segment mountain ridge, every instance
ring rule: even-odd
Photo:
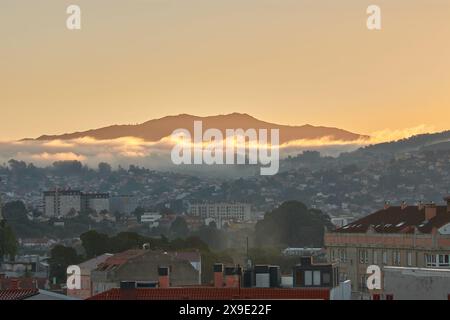
[[[252,128],[257,129],[280,129],[280,143],[303,139],[311,140],[316,139],[328,138],[333,141],[354,141],[364,139],[369,139],[369,136],[355,133],[338,128],[321,126],[315,126],[308,124],[297,126],[276,124],[260,120],[248,114],[235,112],[233,113],[201,117],[184,113],[177,115],[171,115],[160,118],[149,120],[139,124],[117,125],[112,125],[99,128],[56,135],[42,135],[33,140],[43,141],[60,140],[67,140],[88,137],[94,138],[98,140],[104,140],[115,139],[125,137],[133,137],[140,138],[146,141],[158,141],[165,137],[170,136],[173,131],[180,128],[184,128],[192,131],[194,121],[203,121],[203,130],[211,128],[217,128],[223,132],[227,129],[236,129],[241,128],[245,130]]]

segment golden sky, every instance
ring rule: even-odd
[[[263,120],[286,124],[306,124],[333,126],[364,134],[385,130],[400,130],[420,126],[437,130],[450,129],[450,1],[446,0],[130,0],[0,0],[0,99],[1,115],[0,140],[11,139],[84,130],[112,124],[137,123],[162,116],[183,113],[206,115],[236,112],[245,112]],[[77,3],[82,8],[82,31],[66,30],[66,6]],[[382,8],[382,31],[369,31],[366,27],[366,7],[375,3]]]

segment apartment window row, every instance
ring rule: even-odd
[[[427,267],[450,267],[450,254],[425,254],[425,263]]]
[[[371,263],[376,264],[383,263],[381,264],[388,265],[400,266],[402,265],[402,252],[398,250],[392,250],[394,251],[386,250],[372,250],[372,260],[370,263],[369,254],[370,250],[366,249],[359,249],[359,264],[367,264]],[[405,260],[403,263],[406,262],[407,266],[413,266],[414,262],[413,256],[413,252],[406,252]]]
[[[359,250],[359,262],[362,264],[367,264],[369,263],[369,259],[368,250],[364,249],[360,249],[362,250]]]

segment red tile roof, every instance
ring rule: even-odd
[[[425,210],[424,205],[421,209],[417,206],[407,206],[403,208],[400,206],[390,206],[390,207],[383,209],[335,230],[335,232],[344,233],[366,233],[370,226],[376,233],[413,233],[416,227],[421,233],[430,233],[433,228],[439,228],[448,223],[450,223],[450,214],[447,210],[447,206],[436,206],[436,216],[427,221],[425,219]]]
[[[179,288],[151,288],[125,289],[114,288],[89,298],[89,300],[213,300],[264,299],[268,300],[285,299],[297,300],[316,299],[325,300],[329,299],[329,289],[325,288],[291,288],[287,289],[271,288],[224,288],[204,287],[186,288],[183,287]]]
[[[0,300],[23,300],[23,299],[31,297],[38,294],[40,290],[36,289],[8,289],[6,290],[0,290]]]
[[[119,253],[115,254],[107,259],[103,262],[98,265],[97,270],[103,271],[110,270],[122,265],[135,258],[142,256],[146,254],[161,254],[165,252],[161,251],[153,251],[141,249],[132,249]],[[198,262],[201,260],[201,256],[199,252],[167,252],[167,254],[173,257],[178,260],[193,262]]]
[[[111,268],[119,266],[127,262],[131,259],[138,257],[142,255],[146,252],[146,250],[138,249],[133,249],[131,250],[127,250],[123,252],[115,254],[112,256],[108,258],[102,263],[99,264],[98,267],[99,270],[104,270],[111,269]]]

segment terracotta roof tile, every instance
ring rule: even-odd
[[[123,290],[118,288],[112,289],[89,298],[89,300],[119,300],[123,299],[146,300],[222,300],[245,299],[267,299],[271,300],[282,299],[295,299],[299,300],[310,299],[319,299],[324,300],[329,299],[329,289],[325,288],[316,288],[312,289],[306,288],[291,288],[287,289],[271,288],[217,288],[211,287],[207,288],[203,287],[187,288],[144,288]]]
[[[4,290],[0,290],[0,300],[23,300],[23,299],[31,297],[39,293],[39,289],[8,289]]]

